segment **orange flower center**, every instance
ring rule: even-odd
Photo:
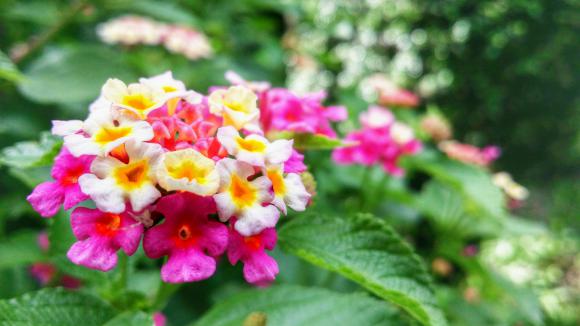
[[[253,250],[256,250],[260,248],[261,244],[261,238],[257,235],[253,235],[255,236],[244,237],[244,241],[247,246]]]
[[[148,179],[149,166],[147,160],[143,160],[132,163],[116,168],[114,175],[117,184],[124,188],[126,190],[132,190],[141,187]]]
[[[273,189],[275,194],[278,195],[284,195],[286,191],[286,188],[282,173],[279,169],[269,169],[267,172],[267,176],[270,180],[272,183]]]
[[[143,94],[129,94],[131,95],[126,95],[123,97],[122,104],[126,106],[130,107],[138,111],[143,111],[148,109],[154,105],[154,103],[151,98],[148,97]]]
[[[234,174],[231,178],[231,182],[229,187],[229,191],[232,198],[235,204],[239,208],[248,207],[253,205],[257,199],[257,194],[255,188],[247,181]]]
[[[121,216],[117,214],[105,213],[101,218],[96,224],[96,229],[97,233],[106,236],[114,236],[120,228],[121,222]]]

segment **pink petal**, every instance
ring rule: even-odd
[[[82,192],[78,183],[69,186],[64,188],[64,209],[67,210],[72,208],[78,204],[90,198],[90,197]]]
[[[244,261],[244,266],[243,271],[245,280],[252,284],[259,286],[266,286],[270,284],[275,278],[279,271],[278,264],[274,259],[263,252],[259,252],[253,255],[252,255],[250,259]]]
[[[98,237],[90,237],[88,239],[74,243],[67,253],[67,257],[75,264],[84,266],[93,269],[104,271],[108,271],[114,268],[117,263],[117,256],[116,251],[110,245],[109,239]]]
[[[216,263],[215,259],[204,254],[200,250],[193,248],[183,250],[175,250],[169,255],[169,259],[163,266],[161,270],[161,277],[163,281],[170,283],[178,283],[198,281],[211,277],[215,271],[216,267]]]
[[[136,220],[130,217],[125,214],[121,214],[121,228],[117,234],[114,239],[115,245],[123,249],[126,254],[130,256],[134,254],[138,248],[144,228],[142,223],[137,222]]]
[[[172,238],[174,232],[174,228],[168,220],[167,217],[162,223],[151,228],[145,231],[143,242],[143,248],[146,254],[149,258],[156,259],[160,258],[168,254],[173,247],[173,243]]]
[[[27,198],[30,203],[36,212],[37,211],[42,217],[51,217],[55,215],[59,210],[60,206],[63,202],[64,198],[64,192],[62,187],[58,183],[54,182],[45,182],[40,184],[39,184]]]
[[[218,222],[210,221],[202,227],[203,237],[202,241],[200,241],[200,246],[211,256],[218,256],[224,253],[227,247],[228,243],[228,228],[223,224]]]
[[[300,173],[305,172],[307,168],[305,164],[304,163],[304,155],[300,154],[297,150],[292,150],[292,154],[289,159],[284,164],[284,173]]]

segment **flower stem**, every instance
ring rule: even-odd
[[[71,4],[69,8],[62,14],[56,23],[47,30],[39,35],[35,35],[29,38],[28,41],[20,46],[19,50],[12,53],[11,58],[14,63],[18,63],[42,47],[59,32],[83,9],[85,8],[86,0],[77,0]]]
[[[125,291],[127,287],[128,279],[128,256],[124,253],[120,253],[119,270],[120,276],[119,274],[118,286],[120,290]]]

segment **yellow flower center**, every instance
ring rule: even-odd
[[[148,109],[154,105],[155,104],[153,100],[149,97],[143,94],[139,93],[138,94],[134,94],[126,95],[123,97],[122,104],[126,106],[130,107],[138,111],[143,111]]]
[[[234,111],[246,113],[249,113],[249,111],[248,107],[239,102],[224,102],[224,105],[228,107],[230,109]]]
[[[229,187],[229,191],[235,205],[239,208],[249,207],[253,205],[257,199],[257,195],[256,190],[247,180],[243,179],[238,176],[234,174],[231,178],[231,182]]]
[[[95,133],[94,138],[95,142],[100,145],[103,146],[120,138],[128,136],[132,131],[132,127],[127,127],[115,126],[113,127],[105,127],[99,130]]]
[[[247,151],[252,152],[262,152],[266,149],[266,145],[262,142],[257,140],[251,139],[244,139],[240,137],[236,137],[236,141],[239,147]]]
[[[172,86],[166,85],[168,86],[163,86],[162,88],[165,93],[168,93],[177,91],[177,88],[176,88]]]
[[[114,177],[118,185],[127,190],[133,190],[141,187],[148,179],[149,165],[147,160],[142,160],[132,163],[116,168],[114,172]]]
[[[267,176],[270,180],[272,183],[273,189],[275,194],[279,196],[282,195],[282,196],[286,193],[286,188],[282,173],[279,169],[269,169],[267,172]]]
[[[207,182],[206,178],[211,171],[211,166],[204,166],[197,164],[191,160],[184,160],[178,164],[172,165],[167,166],[168,173],[172,178],[177,179],[186,178],[190,181],[195,180],[199,184],[203,184]]]

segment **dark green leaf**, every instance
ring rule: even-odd
[[[222,301],[216,305],[194,325],[199,326],[212,326],[241,325],[252,313],[261,312],[266,314],[267,324],[279,326],[290,325],[328,326],[349,325],[406,325],[397,316],[395,310],[387,304],[360,293],[350,294],[343,294],[324,289],[284,285],[286,286],[273,286],[267,289],[246,291],[233,296],[226,300]]]
[[[42,252],[41,252],[37,243],[37,233],[33,232],[23,232],[10,235],[8,238],[0,242],[0,268],[10,267],[28,264],[44,259]]]
[[[436,301],[431,289],[431,281],[423,264],[406,243],[382,220],[366,215],[360,215],[352,217],[334,217],[310,214],[301,216],[284,225],[279,232],[280,241],[282,248],[314,264],[338,273],[354,281],[379,296],[401,307],[425,325],[446,325],[445,319],[442,313],[437,307]]]
[[[112,318],[116,313],[111,306],[97,298],[90,295],[78,292],[68,292],[59,288],[48,288],[42,290],[24,295],[18,298],[0,301],[0,324],[5,325],[55,325],[64,326],[68,325],[75,326],[81,325],[86,326],[97,325],[101,325]]]

